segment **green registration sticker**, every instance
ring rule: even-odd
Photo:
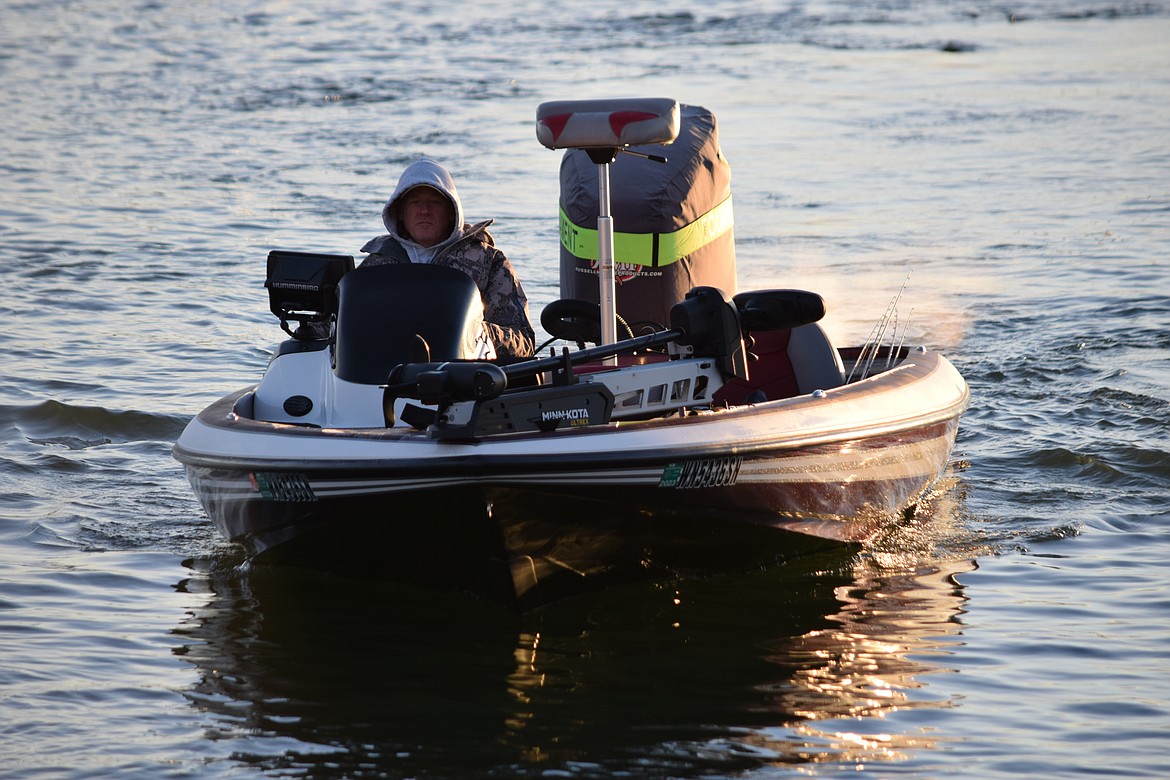
[[[743,460],[740,456],[725,457],[688,461],[681,463],[672,463],[664,468],[659,486],[680,489],[711,488],[728,486],[736,484]]]
[[[659,485],[661,487],[676,487],[682,473],[683,467],[681,463],[671,463],[664,468]]]
[[[281,502],[311,502],[317,500],[306,475],[295,473],[274,473],[256,472],[248,475],[253,490],[259,493],[265,499]]]

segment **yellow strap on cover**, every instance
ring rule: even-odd
[[[634,233],[614,232],[615,262],[652,267],[659,267],[671,264],[691,254],[730,230],[733,225],[732,200],[730,194],[726,199],[690,224],[670,233]],[[560,235],[562,244],[574,257],[596,261],[599,257],[598,230],[575,225],[561,208],[560,213]]]

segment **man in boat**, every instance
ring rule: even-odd
[[[406,167],[382,212],[383,222],[389,233],[372,239],[360,250],[368,253],[361,265],[415,262],[448,266],[466,273],[477,285],[483,301],[485,324],[500,357],[525,357],[533,354],[535,337],[529,315],[526,295],[506,255],[496,247],[487,227],[494,221],[489,219],[475,224],[464,223],[462,207],[452,177],[445,168],[433,160],[424,158]]]

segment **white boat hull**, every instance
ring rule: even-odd
[[[938,353],[918,349],[889,371],[839,388],[766,403],[637,422],[624,421],[554,431],[496,435],[476,441],[443,441],[411,428],[317,428],[254,421],[232,411],[250,399],[251,389],[226,397],[196,416],[174,447],[205,510],[223,534],[253,554],[264,553],[305,534],[324,532],[362,544],[345,530],[351,523],[380,529],[390,539],[410,540],[410,549],[382,550],[386,558],[426,556],[412,527],[430,520],[415,515],[456,496],[466,506],[491,506],[493,548],[489,552],[511,569],[537,566],[555,536],[556,521],[543,522],[534,539],[520,532],[535,507],[570,507],[552,496],[659,514],[656,533],[670,533],[669,516],[678,513],[734,523],[719,528],[753,525],[838,542],[859,542],[912,507],[944,470],[968,396],[966,383],[950,363]],[[607,567],[580,550],[578,570]],[[507,517],[498,506],[519,507],[526,517]],[[437,545],[458,546],[449,538],[438,538]],[[578,537],[582,524],[565,522]],[[513,581],[517,593],[532,587]]]

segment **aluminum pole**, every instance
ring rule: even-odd
[[[609,163],[599,164],[598,268],[599,278],[599,296],[602,344],[614,344],[617,340],[616,315],[616,290],[614,256],[614,237],[613,222],[610,209]],[[616,365],[618,359],[614,356],[604,359],[605,364]]]

